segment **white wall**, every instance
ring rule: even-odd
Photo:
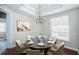
[[[29,35],[35,36],[39,34],[41,31],[41,24],[34,22],[33,18],[28,15],[20,13],[19,11],[19,13],[14,11],[13,11],[5,6],[0,6],[1,10],[4,10],[3,13],[4,11],[7,15],[7,43],[6,41],[7,45],[7,48],[10,48],[15,46],[15,40],[19,40],[24,41],[26,40],[26,36]],[[31,29],[31,31],[29,32],[17,32],[16,28],[18,27],[16,27],[17,23],[16,24],[17,20],[24,20],[30,23]]]
[[[78,44],[77,40],[78,42],[77,36],[77,32],[78,34],[77,28],[79,28],[77,24],[79,20],[78,21],[79,17],[78,19],[79,15],[79,9],[76,9],[72,10],[65,12],[60,13],[52,15],[46,17],[46,21],[47,22],[43,23],[43,27],[42,27],[45,34],[49,36],[50,34],[50,19],[56,17],[58,17],[64,15],[68,15],[69,17],[69,40],[71,41],[68,42],[64,41],[66,46],[74,49],[78,49]]]
[[[15,46],[15,40],[27,41],[26,40],[26,36],[29,35],[35,36],[39,34],[41,31],[41,25],[38,23],[34,22],[33,18],[30,17],[26,15],[21,14],[16,12],[12,12],[12,46]],[[17,28],[16,30],[17,26],[17,20],[23,20],[27,22],[29,22],[31,30],[32,31],[22,32],[17,32]]]
[[[78,15],[77,27],[77,38],[78,48],[78,52],[79,50],[79,17]],[[77,11],[79,12],[79,10]],[[77,14],[79,15],[79,13]]]

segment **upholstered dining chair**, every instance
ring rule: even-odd
[[[56,43],[53,47],[50,48],[48,52],[49,52],[54,55],[63,55],[64,47],[64,42],[60,43],[61,44]]]
[[[57,39],[53,39],[53,44],[56,44],[57,43]]]
[[[50,37],[48,41],[52,42],[52,44],[56,44],[57,42],[57,38],[54,37]]]
[[[28,47],[23,45],[23,44],[20,40],[16,40],[16,53],[18,54],[22,54],[24,50],[28,48]]]

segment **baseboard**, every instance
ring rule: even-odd
[[[77,49],[66,46],[65,47],[65,48],[70,49],[74,51],[77,51],[79,55],[79,50]]]

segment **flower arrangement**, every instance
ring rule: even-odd
[[[48,37],[46,35],[42,34],[38,35],[38,38],[41,39],[46,39]]]

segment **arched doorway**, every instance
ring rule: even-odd
[[[0,53],[6,49],[6,48],[10,48],[11,46],[11,12],[7,7],[3,6],[1,6],[0,9],[0,11],[6,14],[6,38],[4,43],[1,42],[2,46],[0,44],[1,48],[1,52]]]
[[[7,14],[0,9],[0,52],[1,52],[6,49],[6,45],[7,41],[5,40],[7,40],[6,33],[7,35],[6,30],[6,21],[7,19],[6,18]]]

